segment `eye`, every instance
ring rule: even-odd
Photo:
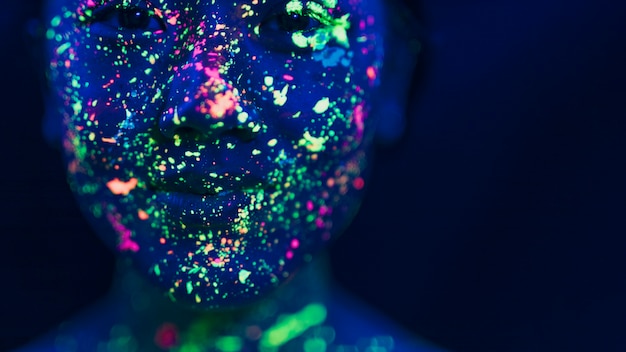
[[[266,20],[261,23],[261,31],[265,32],[265,35],[269,35],[273,32],[282,32],[291,33],[311,30],[319,27],[321,23],[307,14],[289,13],[283,10],[283,12],[269,16]]]
[[[298,12],[289,12],[284,9],[275,10],[269,13],[258,25],[257,30],[258,40],[266,47],[274,51],[283,52],[288,52],[306,50],[305,48],[295,46],[292,37],[301,34],[306,36],[310,35],[323,26],[316,16],[305,10]]]
[[[115,6],[111,6],[98,10],[94,11],[90,24],[99,24],[118,31],[126,31],[153,32],[164,31],[166,28],[164,20],[160,17],[152,10],[136,6],[129,7]]]

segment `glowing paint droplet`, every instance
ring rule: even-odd
[[[128,195],[132,190],[136,188],[138,181],[136,178],[132,178],[127,182],[121,181],[118,177],[106,183],[106,185],[113,194],[118,195]]]
[[[245,283],[249,276],[250,276],[251,272],[247,270],[243,269],[241,271],[240,269],[238,276],[239,280],[241,283]]]
[[[147,212],[141,209],[139,210],[138,211],[138,216],[140,220],[148,220],[149,218],[149,216]]]
[[[315,106],[313,107],[313,111],[317,113],[317,114],[321,114],[327,111],[330,105],[330,101],[328,97],[325,97],[317,102]]]

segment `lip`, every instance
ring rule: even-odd
[[[266,188],[266,184],[263,178],[257,177],[249,173],[222,172],[202,173],[186,172],[178,173],[168,173],[152,181],[149,187],[152,191],[159,192],[169,192],[211,197],[216,196],[223,196],[231,192],[260,190]]]
[[[163,210],[167,218],[182,223],[186,226],[199,226],[204,227],[229,224],[233,222],[238,215],[238,209],[243,206],[249,197],[242,191],[227,191],[221,192],[215,195],[201,195],[197,194],[166,191],[156,191],[154,199]]]
[[[202,175],[194,174],[176,174],[176,178],[172,177],[164,177],[152,183],[149,188],[154,194],[155,205],[162,209],[168,219],[182,223],[187,227],[216,227],[230,226],[239,215],[239,209],[248,206],[253,195],[272,190],[262,179],[248,175],[244,177],[232,176],[238,180],[234,181],[229,178],[220,182],[207,181]],[[206,187],[208,183],[212,187]]]

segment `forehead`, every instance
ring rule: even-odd
[[[131,5],[141,5],[167,7],[174,7],[189,10],[201,10],[210,12],[219,8],[230,8],[243,6],[255,7],[280,6],[281,4],[314,2],[328,8],[340,7],[345,9],[374,10],[379,7],[383,7],[387,4],[381,0],[46,0],[45,2],[49,11],[53,11],[61,6],[73,7],[86,6],[92,6],[112,4]]]

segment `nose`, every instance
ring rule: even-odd
[[[190,135],[203,136],[218,135],[228,131],[234,131],[245,127],[249,121],[249,114],[244,111],[238,90],[221,76],[218,65],[209,56],[209,60],[196,60],[199,56],[194,56],[188,63],[173,69],[173,75],[167,105],[159,123],[159,129],[166,138],[173,138],[177,135]]]

